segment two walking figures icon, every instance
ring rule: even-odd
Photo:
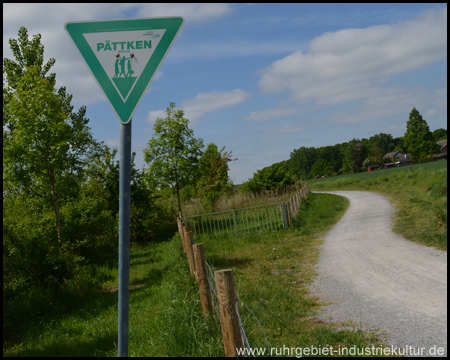
[[[123,56],[120,61],[118,57],[115,62],[115,73],[114,78],[122,77],[120,76],[122,75],[125,77],[131,77],[134,72],[131,67],[131,57],[129,58],[125,58],[127,57]],[[125,63],[127,63],[127,73],[125,73]],[[120,74],[119,71],[119,64],[120,66]]]

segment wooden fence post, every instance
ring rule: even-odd
[[[290,209],[290,202],[288,201],[287,200],[286,205],[288,220],[288,225],[291,226],[291,222]]]
[[[190,271],[192,277],[195,277],[195,267],[193,253],[192,247],[193,243],[193,235],[192,231],[190,231],[188,226],[184,226],[185,233],[185,237],[186,255],[188,260]]]
[[[290,199],[290,201],[292,205],[292,217],[295,218],[295,213],[296,211],[295,206],[295,202],[294,197],[293,195]]]
[[[294,195],[293,199],[295,204],[295,208],[294,217],[298,216],[297,215],[298,209],[298,199],[297,195],[298,194]]]
[[[238,355],[235,348],[243,349],[243,344],[239,322],[238,314],[236,310],[237,296],[236,294],[233,270],[225,270],[215,271],[215,280],[220,313],[220,317],[222,330],[225,353],[225,356],[229,357],[244,356],[242,353]]]
[[[182,243],[184,253],[186,253],[184,237],[184,230],[182,222],[180,218],[177,218],[177,222],[178,228]]]
[[[194,244],[193,247],[195,266],[197,274],[197,278],[199,289],[200,297],[203,313],[205,317],[209,316],[212,310],[212,299],[210,286],[207,275],[207,270],[205,257],[203,244]]]
[[[286,203],[282,202],[281,205],[283,216],[283,221],[284,227],[285,229],[289,227],[288,214],[286,206]]]
[[[235,228],[236,236],[238,236],[238,228],[236,214],[234,208],[232,211],[233,215],[233,219]]]

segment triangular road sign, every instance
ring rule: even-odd
[[[133,114],[173,43],[184,24],[184,19],[180,17],[164,17],[162,18],[148,18],[78,22],[69,22],[65,24],[65,29],[75,44],[118,117],[122,124],[129,123]]]

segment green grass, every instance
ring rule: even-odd
[[[224,356],[223,346],[220,340],[220,327],[217,322],[204,321],[197,293],[197,285],[190,279],[188,266],[181,254],[181,240],[176,235],[172,241],[132,249],[130,263],[130,303],[129,326],[129,356]],[[21,339],[4,343],[3,348],[3,356],[117,356],[117,304],[118,300],[117,283],[117,269],[104,270],[109,272],[110,279],[104,282],[101,290],[97,291],[91,298],[69,314],[55,314],[51,317],[29,324],[28,329]]]
[[[236,237],[212,238],[205,236],[200,239],[205,245],[206,254],[216,269],[233,268],[238,292],[242,301],[253,311],[267,335],[270,347],[309,347],[313,345],[353,346],[364,347],[378,342],[376,336],[359,331],[339,330],[314,319],[315,311],[321,307],[317,299],[309,296],[307,286],[315,276],[314,265],[317,261],[321,234],[327,231],[342,215],[348,204],[345,198],[326,194],[310,194],[309,199],[302,202],[301,214],[291,229],[278,231],[263,231]],[[171,241],[139,247],[133,247],[131,251],[130,280],[129,356],[224,356],[219,319],[215,315],[205,320],[202,314],[197,285],[190,277],[187,261],[182,253],[180,237],[176,235]],[[26,330],[18,337],[4,335],[3,356],[117,356],[117,267],[98,269],[98,274],[103,280],[102,287],[93,293],[67,314],[55,312],[52,317],[38,318],[26,325]],[[247,308],[240,305],[241,316],[251,347],[267,347],[264,334]]]
[[[413,165],[410,170],[406,167],[396,168],[363,173],[308,181],[310,190],[364,190],[382,193],[388,196],[396,211],[393,224],[393,230],[407,239],[425,245],[435,247],[442,250],[447,250],[447,160]]]

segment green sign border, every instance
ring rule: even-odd
[[[124,124],[128,123],[149,86],[177,36],[184,24],[184,19],[181,17],[165,17],[161,18],[146,18],[114,20],[72,22],[67,22],[64,26],[67,32],[80,52],[88,67],[113,108],[120,121]],[[156,30],[158,29],[164,29],[166,30],[159,43],[125,102],[122,99],[83,35],[86,33],[109,32],[122,32],[140,30]]]

